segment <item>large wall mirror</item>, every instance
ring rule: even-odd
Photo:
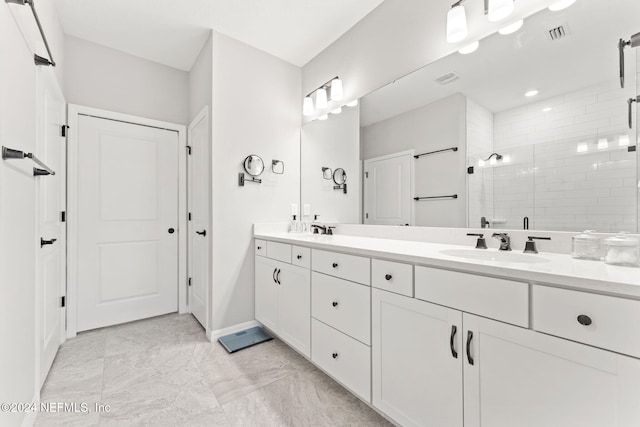
[[[371,224],[551,230],[570,231],[593,229],[601,232],[638,231],[639,187],[637,108],[633,105],[632,130],[628,123],[627,99],[640,95],[637,49],[626,48],[625,87],[621,88],[617,41],[640,31],[640,0],[580,0],[559,13],[545,9],[525,19],[522,26],[514,25],[503,34],[496,33],[480,41],[478,49],[465,55],[457,52],[420,69],[361,98],[357,109],[302,126],[302,204],[310,204],[312,213],[320,214],[320,220]],[[340,194],[322,180],[321,166],[346,169],[349,177],[349,195]],[[331,192],[331,199],[317,195]],[[350,162],[353,155],[358,155],[357,163]],[[351,197],[358,197],[357,210]]]

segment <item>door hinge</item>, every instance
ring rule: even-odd
[[[365,178],[369,178],[369,173],[367,172],[365,172]]]
[[[188,145],[186,146],[188,155],[191,155],[192,153],[192,147]]]
[[[66,222],[66,213],[65,211],[61,211],[60,214],[60,221],[62,222]]]
[[[66,307],[66,298],[67,297],[63,296],[61,298],[61,307]]]
[[[366,220],[367,219],[369,218],[369,214],[367,212],[365,215]]]
[[[65,125],[61,125],[61,135],[62,137],[66,137],[67,135],[67,130],[69,127],[68,125],[64,124]]]
[[[188,286],[191,287],[192,285],[192,278],[188,278]]]
[[[192,215],[190,211],[188,214],[188,221],[191,221],[192,219]]]

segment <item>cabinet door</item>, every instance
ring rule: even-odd
[[[372,337],[373,405],[403,426],[463,426],[462,339],[462,312],[384,291],[374,289],[372,293]]]
[[[464,314],[464,335],[465,343],[472,332],[468,356],[465,344],[464,365],[464,377],[465,427],[486,426],[575,427],[623,427],[640,425],[640,360],[513,326],[471,315]]]
[[[276,279],[276,276],[280,263],[276,261],[259,256],[255,256],[255,316],[258,321],[268,328],[275,332],[278,332],[278,298],[279,286]]]
[[[279,263],[280,273],[275,276],[280,281],[279,292],[279,328],[278,332],[282,339],[306,356],[310,358],[310,330],[311,326],[310,301],[310,270],[292,265]]]

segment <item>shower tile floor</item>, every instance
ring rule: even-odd
[[[61,348],[41,392],[41,401],[52,403],[63,402],[75,404],[76,412],[41,412],[36,419],[36,426],[309,426],[387,426],[391,424],[294,351],[277,339],[229,355],[220,344],[207,341],[203,330],[191,315],[173,314],[82,333],[66,342]]]

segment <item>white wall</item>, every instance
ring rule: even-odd
[[[212,230],[213,250],[212,255],[213,263],[212,316],[210,327],[212,331],[254,319],[254,254],[252,232],[254,222],[286,221],[289,217],[291,203],[299,203],[300,187],[300,132],[301,70],[290,64],[218,33],[213,33],[213,143],[212,160],[213,182],[213,223]],[[243,187],[238,187],[238,173],[242,171],[241,161],[249,154],[258,154],[265,162],[266,169],[262,176],[263,184],[248,183]],[[285,175],[273,175],[270,168],[272,158],[285,162]]]
[[[302,219],[309,222],[317,214],[321,222],[360,223],[361,179],[359,155],[360,149],[360,124],[359,107],[352,108],[345,107],[340,115],[330,114],[328,119],[323,121],[318,120],[305,124],[301,130],[301,203],[310,205],[310,216]],[[347,175],[347,194],[333,188],[335,184],[333,180],[324,180],[322,174],[322,167],[328,167],[332,169],[343,168]]]
[[[213,82],[212,71],[213,63],[212,38],[211,34],[208,40],[203,47],[192,68],[189,73],[188,80],[189,89],[188,93],[189,107],[189,121],[192,121],[201,110],[207,105],[211,110],[213,90],[212,86]]]
[[[35,260],[37,237],[35,227],[35,190],[36,180],[32,175],[33,162],[24,160],[5,160],[0,162],[0,376],[0,402],[29,403],[39,398],[37,352]],[[1,2],[0,10],[0,145],[29,152],[36,150],[36,67],[33,61],[34,44],[25,41],[37,39],[39,35],[28,7],[8,4]],[[56,71],[59,78],[63,77],[63,63],[61,29],[52,7],[38,3],[37,9],[51,43],[55,61],[60,62]],[[2,412],[0,414],[0,426],[20,426],[28,416],[32,422],[35,414]]]
[[[458,199],[449,199],[415,202],[415,225],[433,226],[466,227],[466,135],[465,130],[466,100],[463,95],[457,94],[366,127],[362,128],[362,159],[365,160],[393,153],[414,149],[416,154],[452,147],[459,147],[457,152],[446,152],[424,157],[414,160],[415,188],[416,197],[458,194]]]
[[[179,70],[74,37],[65,36],[65,56],[66,64],[64,88],[67,102],[123,113],[181,124],[187,124],[189,119],[189,77],[187,72]]]

